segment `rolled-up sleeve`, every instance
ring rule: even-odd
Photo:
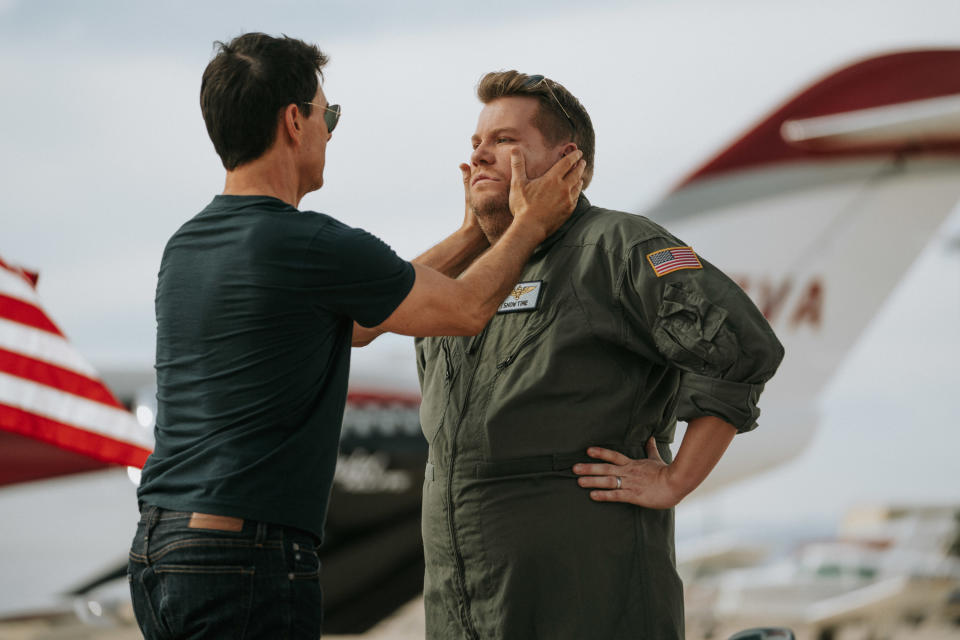
[[[760,411],[757,403],[765,384],[756,384],[736,382],[685,372],[681,376],[677,409],[677,419],[688,421],[701,416],[710,415],[720,417],[734,426],[742,433],[756,428]]]
[[[759,414],[758,401],[765,384],[775,373],[785,352],[766,319],[740,287],[718,269],[675,238],[663,236],[634,245],[624,261],[618,296],[624,316],[624,335],[627,342],[641,353],[651,352],[666,366],[675,367],[681,371],[675,417],[685,421],[708,415],[718,417],[732,424],[741,432],[755,429]]]

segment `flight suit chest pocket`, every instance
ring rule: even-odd
[[[512,365],[519,359],[524,358],[536,351],[537,345],[545,340],[561,311],[561,304],[545,307],[529,314],[512,314],[501,317],[495,318],[494,322],[500,321],[497,327],[497,344],[495,350],[498,370],[502,370]]]

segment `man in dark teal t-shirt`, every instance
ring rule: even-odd
[[[385,331],[417,336],[476,334],[485,326],[517,279],[532,251],[570,216],[578,198],[584,166],[579,150],[528,177],[523,154],[512,154],[509,205],[515,219],[494,247],[489,246],[469,208],[460,229],[411,263],[401,259],[378,238],[322,214],[297,210],[303,195],[322,187],[326,145],[340,116],[340,106],[328,104],[320,83],[326,58],[317,47],[292,38],[249,33],[222,44],[202,76],[201,107],[210,138],[227,172],[224,192],[178,230],[168,242],[160,266],[156,298],[158,406],[155,449],[145,465],[138,494],[142,515],[130,552],[129,575],[136,618],[146,638],[190,637],[317,638],[322,621],[317,546],[321,542],[346,396],[351,343],[361,345]]]
[[[414,269],[374,236],[321,214],[302,212],[274,197],[221,195],[171,237],[162,258],[157,289],[157,377],[163,400],[158,404],[157,429],[163,434],[145,468],[139,492],[140,500],[172,510],[218,513],[291,526],[321,537],[327,497],[330,491],[347,388],[353,321],[377,326],[392,313],[414,285]]]

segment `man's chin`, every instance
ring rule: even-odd
[[[497,214],[503,211],[509,212],[509,192],[499,192],[491,193],[484,190],[471,190],[471,194],[470,199],[474,209],[479,214]]]
[[[501,199],[489,199],[474,204],[473,211],[483,232],[491,244],[495,243],[503,234],[513,221],[513,217],[510,211],[507,198]]]

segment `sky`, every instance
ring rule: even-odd
[[[376,233],[404,257],[412,257],[459,226],[463,197],[457,165],[465,160],[480,107],[472,91],[486,71],[514,68],[555,78],[580,98],[591,114],[597,133],[596,172],[587,195],[599,205],[640,213],[693,169],[780,102],[831,69],[870,54],[919,46],[959,46],[960,4],[954,0],[798,2],[764,0],[607,2],[376,2],[89,2],[0,0],[0,258],[41,272],[39,291],[50,313],[78,348],[99,368],[152,366],[154,344],[153,296],[160,256],[167,238],[223,188],[223,171],[203,128],[198,103],[200,77],[214,43],[253,29],[316,41],[330,56],[324,88],[329,101],[343,104],[343,117],[328,147],[325,186],[300,204]],[[892,501],[960,502],[960,480],[950,452],[960,450],[960,430],[950,409],[960,348],[954,327],[960,325],[960,214],[955,213],[930,244],[860,341],[822,399],[823,420],[810,447],[791,463],[745,484],[696,501],[680,513],[682,521],[835,518],[853,503]],[[387,370],[409,383],[414,373],[407,340],[393,338],[356,355],[358,370]]]

